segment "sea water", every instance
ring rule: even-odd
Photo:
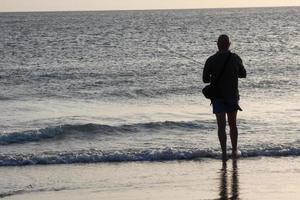
[[[202,96],[201,89],[205,86],[202,82],[202,70],[206,59],[217,51],[215,40],[221,34],[228,34],[232,40],[231,51],[241,56],[248,74],[247,78],[240,81],[240,104],[244,111],[238,113],[239,143],[238,147],[242,157],[269,156],[300,156],[300,35],[300,8],[296,7],[281,8],[224,9],[190,10],[138,11],[74,12],[22,13],[0,13],[0,166],[18,166],[22,165],[138,161],[188,160],[220,157],[220,149],[217,135],[215,118],[211,111],[210,102]],[[228,139],[228,150],[232,146]]]

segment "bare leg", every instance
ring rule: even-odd
[[[217,113],[216,116],[218,127],[218,136],[222,151],[222,160],[225,161],[227,160],[226,147],[227,138],[226,133],[226,117],[225,113]]]
[[[227,113],[229,128],[230,126],[230,135],[232,147],[232,156],[235,157],[237,153],[237,148],[238,136],[238,132],[236,120],[237,116],[237,110],[236,112],[228,113]]]

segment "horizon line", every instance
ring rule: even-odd
[[[220,9],[242,9],[261,8],[293,8],[300,7],[300,5],[295,6],[293,5],[289,5],[285,6],[260,6],[240,7],[214,7],[194,8],[167,8],[139,9],[102,9],[104,10],[99,9],[93,10],[94,9],[88,10],[90,9],[84,10],[33,10],[25,11],[27,10],[21,11],[0,11],[0,13],[38,13],[57,12],[108,12],[127,11],[162,11],[167,10],[165,11],[172,10],[201,10]]]

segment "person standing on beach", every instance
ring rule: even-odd
[[[243,65],[241,58],[236,54],[230,52],[229,48],[231,44],[228,35],[220,35],[218,39],[217,44],[219,51],[213,55],[208,58],[205,64],[203,72],[203,83],[210,83],[216,81],[218,78],[217,85],[219,93],[217,98],[210,99],[213,107],[213,112],[216,116],[218,128],[218,136],[220,143],[222,151],[222,160],[227,161],[226,144],[227,140],[226,131],[226,115],[227,115],[229,127],[230,127],[230,135],[232,147],[232,156],[235,157],[237,156],[237,152],[238,132],[236,120],[237,116],[237,111],[242,110],[239,106],[238,78],[246,78],[246,71]]]

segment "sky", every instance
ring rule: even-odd
[[[203,8],[246,7],[266,7],[289,6],[300,6],[300,0],[0,0],[0,12],[28,11],[63,11],[86,10],[133,10],[156,9],[178,9],[199,8]]]

